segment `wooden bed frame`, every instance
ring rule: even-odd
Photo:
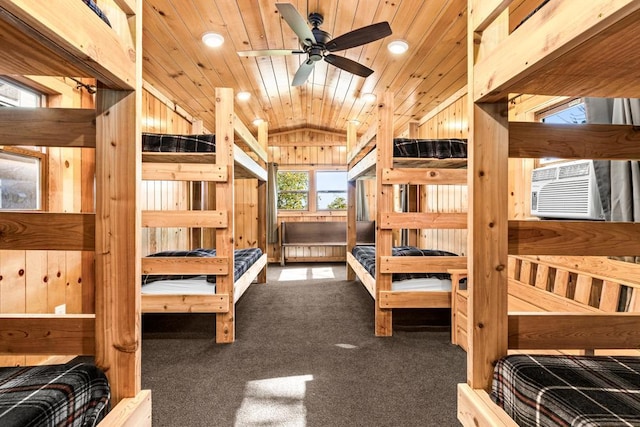
[[[447,308],[451,306],[451,292],[392,291],[392,274],[404,272],[446,272],[450,269],[467,267],[467,257],[392,257],[392,231],[407,228],[407,224],[411,224],[411,229],[446,228],[466,229],[467,225],[467,213],[397,213],[393,211],[393,184],[467,184],[466,159],[393,159],[393,93],[385,92],[378,107],[377,125],[373,125],[356,143],[354,127],[348,128],[348,147],[352,147],[348,155],[348,195],[347,280],[354,280],[356,275],[375,300],[375,335],[380,336],[392,336],[392,308]],[[375,177],[377,189],[376,227],[376,278],[372,277],[350,252],[356,244],[356,179]]]
[[[235,341],[235,304],[256,276],[261,283],[266,281],[267,250],[266,243],[266,187],[267,173],[264,167],[233,143],[235,134],[266,166],[267,158],[266,150],[267,134],[266,123],[261,124],[258,132],[259,142],[233,112],[234,90],[227,88],[216,88],[216,153],[159,153],[143,152],[142,157],[142,180],[201,181],[215,183],[216,210],[162,211],[142,211],[142,227],[186,227],[215,229],[216,243],[216,257],[208,258],[142,257],[142,274],[201,274],[216,275],[216,295],[154,295],[142,294],[142,313],[184,313],[189,312],[216,313],[216,342],[229,343]],[[258,179],[258,202],[260,218],[258,234],[258,246],[263,252],[262,257],[241,277],[234,282],[233,277],[234,253],[234,200],[233,195],[234,179]]]
[[[31,314],[1,315],[0,352],[4,354],[75,355],[93,354],[97,365],[105,371],[111,387],[111,412],[101,425],[151,425],[151,391],[141,390],[140,362],[140,301],[139,234],[139,214],[136,206],[139,153],[142,68],[142,1],[120,0],[108,2],[111,29],[85,5],[76,1],[36,2],[25,0],[6,0],[0,7],[0,30],[3,42],[0,46],[0,74],[97,78],[96,110],[57,108],[28,109],[10,108],[0,110],[0,127],[3,131],[3,144],[10,145],[95,148],[95,213],[0,212],[0,249],[63,251],[80,251],[95,256],[95,314]]]
[[[469,0],[468,7],[468,74],[470,141],[470,253],[468,317],[468,383],[459,385],[458,418],[466,426],[490,426],[515,425],[511,419],[489,399],[494,363],[516,345],[531,348],[613,349],[636,348],[640,345],[640,315],[633,313],[522,313],[508,314],[507,271],[508,255],[593,256],[613,256],[636,255],[640,253],[640,227],[634,223],[570,221],[516,221],[508,219],[508,158],[531,158],[552,157],[568,159],[640,159],[639,132],[631,126],[593,125],[567,126],[538,123],[509,123],[506,114],[510,94],[538,94],[571,96],[640,97],[640,83],[631,76],[640,58],[640,36],[634,29],[640,21],[640,3],[636,1],[592,2],[587,6],[581,0],[552,0],[513,32],[509,33],[509,9],[513,1],[491,0]],[[528,339],[517,331],[528,331]],[[558,330],[557,325],[564,322],[562,330]]]

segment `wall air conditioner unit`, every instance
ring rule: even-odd
[[[592,160],[579,160],[537,168],[532,171],[531,194],[531,214],[541,218],[604,220],[604,215],[598,189]]]

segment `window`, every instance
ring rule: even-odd
[[[344,171],[316,171],[316,182],[317,210],[346,210],[347,206],[347,173]]]
[[[282,211],[305,211],[311,213],[323,211],[334,211],[347,210],[347,172],[337,167],[332,170],[324,166],[322,171],[313,167],[289,166],[278,171],[277,183],[278,191],[278,209]]]
[[[41,209],[41,159],[37,156],[32,156],[4,151],[0,151],[0,209],[7,210],[37,210]]]
[[[33,150],[14,147],[6,147],[0,150],[0,210],[37,210],[42,209],[43,164],[43,152]],[[0,79],[0,107],[40,107],[42,97],[39,93],[8,81]],[[2,138],[0,138],[0,147],[2,144]]]
[[[537,118],[543,123],[560,124],[583,124],[587,122],[586,111],[584,100],[581,98],[577,98],[561,104],[537,114]],[[540,158],[540,164],[544,164],[562,160],[563,159],[551,158]]]
[[[305,171],[278,171],[277,183],[278,191],[278,209],[287,210],[294,210],[305,211],[309,209],[309,172]]]
[[[40,94],[34,91],[25,88],[16,84],[0,79],[0,107],[41,107]]]

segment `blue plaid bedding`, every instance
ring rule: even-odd
[[[234,281],[241,277],[263,254],[261,248],[248,248],[246,249],[239,249],[234,251]],[[208,249],[200,248],[195,250],[183,251],[167,251],[155,253],[147,256],[152,257],[216,257],[216,249]],[[161,280],[185,279],[197,277],[200,275],[142,275],[142,285]],[[216,279],[216,275],[206,275],[206,282],[215,283]]]
[[[375,277],[375,246],[360,245],[351,249],[354,256],[373,277]],[[392,248],[392,256],[458,256],[456,254],[445,251],[437,250],[421,249],[410,246],[400,246]],[[417,278],[436,278],[442,280],[450,279],[450,274],[446,273],[393,273],[392,277],[392,281],[399,281]]]
[[[109,410],[110,390],[105,374],[94,365],[82,363],[72,363],[64,365],[58,365],[23,367],[12,367],[0,368],[0,425],[4,427],[19,427],[31,426],[35,427],[54,426],[94,427],[101,421]]]
[[[491,397],[520,426],[640,426],[640,358],[634,357],[512,355],[499,360],[495,368]]]
[[[142,133],[142,151],[147,152],[196,152],[215,153],[215,135],[211,134],[191,135],[173,135],[150,133]]]
[[[110,27],[111,27],[110,21],[107,17],[97,5],[93,0],[83,0],[84,3]]]
[[[440,159],[453,158],[467,158],[467,139],[417,139],[397,138],[393,141],[394,150],[393,157],[424,158],[436,158]]]

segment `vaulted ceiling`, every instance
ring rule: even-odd
[[[363,132],[372,121],[376,102],[366,101],[360,96],[365,93],[381,93],[388,90],[395,94],[395,130],[402,131],[410,121],[417,121],[466,84],[466,0],[295,0],[289,1],[305,19],[312,12],[323,14],[324,21],[320,28],[336,37],[355,29],[388,20],[393,32],[391,36],[368,44],[335,53],[356,61],[374,70],[368,78],[359,77],[321,61],[317,63],[307,82],[300,86],[290,87],[293,76],[307,55],[259,57],[239,57],[237,51],[264,49],[300,49],[298,38],[278,12],[275,0],[144,0],[143,21],[143,77],[150,83],[196,118],[203,120],[206,127],[213,129],[214,118],[213,97],[215,87],[230,87],[237,91],[249,91],[252,95],[249,101],[236,101],[236,113],[247,125],[257,117],[268,121],[270,132],[307,128],[343,132],[350,120],[359,120],[358,132]],[[224,35],[225,42],[220,48],[209,48],[202,43],[201,35],[210,30]],[[390,54],[386,45],[394,39],[405,39],[410,46],[408,52],[400,55]]]

